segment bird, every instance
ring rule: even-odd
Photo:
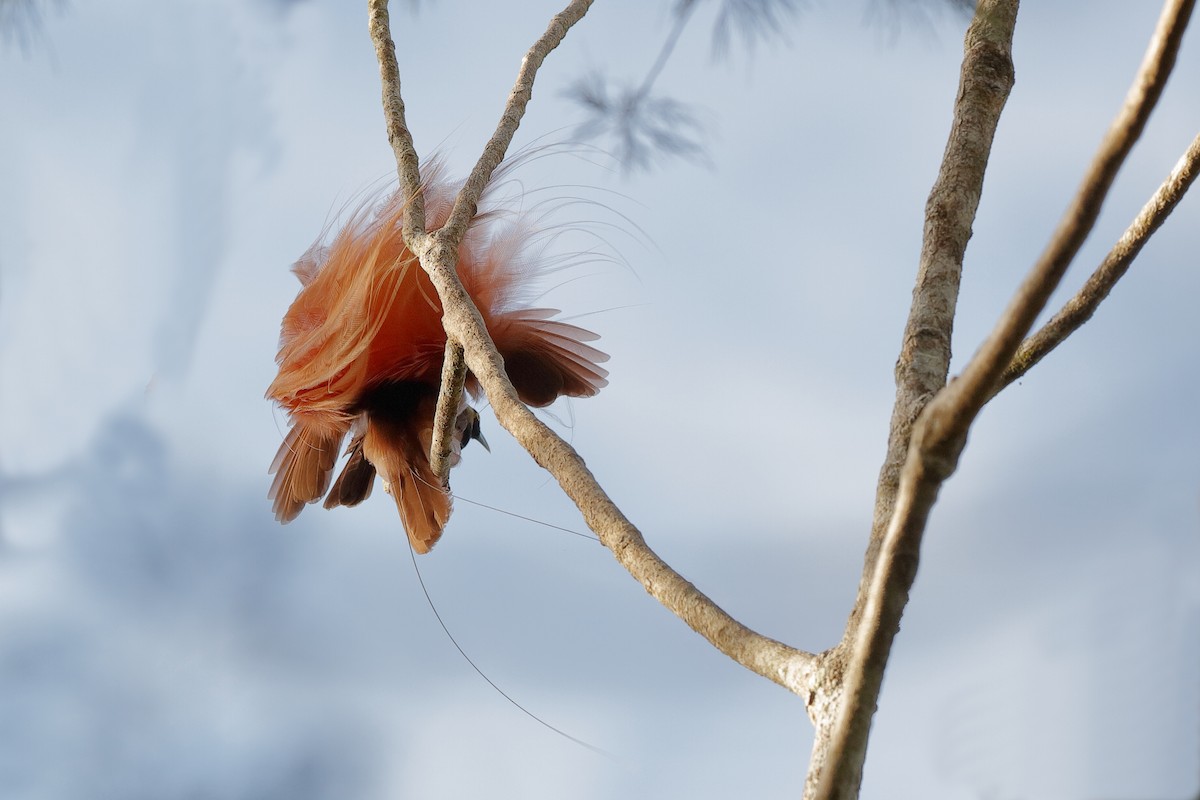
[[[402,231],[409,203],[400,189],[360,203],[331,240],[326,229],[292,267],[302,286],[282,319],[277,358],[278,373],[266,392],[287,414],[289,428],[268,471],[274,476],[268,493],[277,521],[289,523],[309,504],[325,498],[324,508],[358,505],[370,495],[377,474],[394,501],[414,552],[427,554],[441,537],[452,508],[449,484],[435,474],[428,459],[447,336],[441,325],[442,308],[433,284],[403,240]],[[530,407],[546,407],[560,397],[591,397],[607,385],[606,354],[588,343],[600,338],[595,333],[559,319],[557,309],[536,307],[530,302],[531,286],[541,269],[530,253],[536,233],[528,223],[490,206],[486,194],[458,252],[457,274],[481,315],[519,398]],[[486,448],[478,412],[465,398],[479,399],[482,393],[476,377],[468,372],[451,443],[451,466],[461,462],[461,449],[474,440]],[[437,230],[448,218],[456,187],[437,165],[428,168],[422,185],[428,230]],[[347,436],[346,462],[330,488],[330,480]]]

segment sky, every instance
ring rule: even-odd
[[[125,0],[101,4],[55,2],[0,54],[0,795],[19,800],[82,798],[550,798],[800,796],[813,734],[800,700],[728,660],[650,598],[597,543],[547,526],[584,530],[578,512],[484,411],[490,454],[470,447],[451,478],[458,502],[443,541],[415,567],[392,503],[381,492],[357,509],[310,509],[285,528],[272,519],[266,472],[287,422],[262,396],[273,375],[279,321],[299,286],[287,269],[356,196],[393,178],[364,4],[323,0]],[[548,224],[546,300],[600,334],[612,376],[603,393],[545,411],[660,555],[731,613],[757,631],[813,652],[837,642],[858,581],[894,390],[892,376],[920,247],[923,208],[947,135],[966,20],[950,13],[899,13],[885,4],[806,4],[779,39],[712,58],[710,5],[700,10],[655,86],[696,109],[707,131],[704,163],[662,159],[650,172],[624,176],[600,150],[571,141],[579,115],[564,90],[591,69],[634,84],[650,66],[671,23],[667,3],[599,2],[546,62],[515,146],[536,149],[500,194]],[[1089,325],[985,409],[929,523],[919,574],[885,680],[864,778],[863,798],[1188,798],[1200,789],[1200,454],[1199,199],[1187,197]],[[1158,4],[1114,1],[1024,4],[1015,37],[1016,84],[1000,125],[966,263],[951,371],[962,368],[1047,240],[1141,59]],[[408,115],[418,149],[465,175],[495,124],[522,57],[559,4],[429,1],[391,13]],[[1053,305],[1082,283],[1200,129],[1200,53],[1192,30],[1166,93]],[[439,626],[439,616],[471,661],[522,708],[601,754],[534,721],[477,673]]]

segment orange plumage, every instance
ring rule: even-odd
[[[293,267],[303,286],[283,319],[278,357],[279,373],[266,393],[287,411],[291,426],[270,469],[275,476],[269,493],[277,519],[285,523],[295,518],[306,505],[325,496],[344,439],[352,433],[346,465],[326,498],[325,507],[356,505],[369,495],[377,471],[394,499],[414,550],[425,554],[439,539],[451,511],[450,488],[435,477],[428,459],[446,337],[441,325],[441,306],[431,281],[402,241],[405,201],[398,191],[376,207],[361,206],[327,246],[318,241]],[[477,217],[458,253],[458,276],[479,309],[520,398],[530,406],[547,406],[560,396],[590,397],[606,385],[605,354],[587,344],[598,335],[554,318],[557,310],[525,307],[521,297],[535,271],[522,256],[530,232],[518,223],[496,232],[496,215],[485,213]],[[425,186],[427,224],[432,231],[444,223],[449,211],[453,188],[436,178]],[[463,401],[458,418],[451,462],[458,463],[458,449],[479,435],[478,414]],[[480,392],[477,382],[468,374],[467,391],[476,399]]]

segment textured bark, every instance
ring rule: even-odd
[[[946,381],[950,365],[950,347],[962,273],[962,263],[976,213],[996,127],[1013,84],[1012,38],[1018,4],[1015,0],[983,0],[965,37],[959,88],[942,165],[925,205],[925,227],[912,302],[895,370],[896,394],[887,449],[876,493],[875,514],[856,600],[841,644],[823,656],[817,679],[818,702],[809,707],[823,710],[821,717],[814,717],[817,733],[805,797],[850,798],[858,796],[871,721],[889,650],[876,651],[868,667],[870,680],[855,694],[845,693],[844,672],[865,607],[872,598],[872,583],[890,519],[894,518],[901,470],[918,416]],[[916,541],[905,562],[908,575],[917,575]],[[839,730],[827,715],[844,714],[855,722]]]
[[[432,471],[443,482],[447,481],[451,466],[450,457],[452,450],[452,435],[457,420],[459,407],[463,393],[466,370],[463,348],[458,342],[448,339],[446,344],[441,377],[441,389],[439,393],[434,422],[434,435],[431,443],[430,462]]]
[[[840,689],[843,693],[816,798],[857,798],[870,726],[888,657],[916,573],[921,537],[942,483],[953,473],[966,441],[968,430],[994,389],[1021,342],[1091,230],[1119,168],[1141,132],[1173,66],[1176,51],[1192,9],[1193,0],[1168,0],[1145,58],[1124,105],[1108,131],[1077,192],[1043,253],[1019,287],[997,324],[961,374],[927,402],[914,424],[887,528],[874,550],[868,553],[867,573],[841,646],[847,665]],[[1017,2],[980,2],[975,23],[989,34],[1011,37]],[[933,292],[933,307],[939,310],[942,294]],[[936,339],[930,343],[936,356],[943,354]]]
[[[1017,0],[981,0],[965,37],[963,61],[951,128],[939,173],[926,204],[924,235],[912,302],[895,371],[897,388],[885,460],[879,478],[873,522],[858,593],[841,645],[826,654],[818,691],[841,701],[828,705],[854,722],[839,729],[827,719],[817,721],[818,738],[814,745],[813,767],[822,768],[819,783],[810,775],[806,797],[857,798],[869,731],[894,629],[885,635],[886,646],[873,650],[864,684],[853,694],[844,691],[843,672],[854,651],[856,633],[869,603],[878,601],[874,580],[888,526],[896,514],[901,472],[909,449],[914,423],[934,395],[945,386],[949,369],[954,318],[961,279],[963,260],[982,193],[983,182],[996,127],[1014,81],[1011,47],[1018,6]],[[919,540],[907,542],[908,548],[895,563],[905,591],[889,599],[896,628],[917,564]]]
[[[893,513],[900,472],[907,452],[913,424],[931,397],[946,384],[951,356],[953,325],[961,278],[963,259],[981,196],[985,172],[996,127],[1014,81],[1011,48],[1012,29],[1016,16],[1017,2],[981,2],[965,38],[964,57],[952,124],[939,174],[927,200],[923,241],[912,303],[895,372],[897,388],[885,461],[879,479],[870,540],[852,622],[857,619],[865,599],[863,591],[873,570],[884,531]]]
[[[993,396],[1020,378],[1091,318],[1101,303],[1125,274],[1145,244],[1166,220],[1200,173],[1200,135],[1196,136],[1165,180],[1082,287],[1044,326],[1023,342],[993,392]]]
[[[477,309],[459,282],[455,269],[457,249],[477,208],[483,191],[506,152],[532,94],[533,81],[542,62],[591,4],[590,0],[573,0],[551,23],[547,30],[525,57],[501,121],[456,200],[447,224],[432,234],[406,228],[406,241],[432,279],[444,310],[443,323],[449,341],[462,345],[466,366],[480,382],[501,425],[506,428],[543,468],[548,470],[581,511],[587,524],[644,589],[722,652],[744,666],[804,697],[812,684],[816,657],[764,636],[739,623],[664,562],[648,546],[640,533],[608,497],[574,449],[532,414],[518,398]],[[377,23],[386,19],[386,0],[371,0],[371,33],[380,59],[389,135],[395,130],[402,146],[395,147],[403,186],[416,171],[416,154],[404,145],[408,131],[402,120],[391,119],[392,114],[403,114],[403,103],[389,102],[390,86],[399,92],[391,37]]]
[[[425,233],[424,201],[420,188],[419,159],[407,124],[394,45],[391,35],[388,0],[368,0],[369,31],[380,66],[383,108],[389,142],[394,152],[401,190],[408,199],[405,216],[405,239],[407,244],[415,236]]]
[[[466,367],[478,378],[499,421],[556,480],[581,511],[587,524],[644,589],[730,658],[801,696],[817,730],[804,797],[857,798],[870,730],[889,653],[917,570],[922,534],[943,481],[955,470],[971,423],[1004,379],[1012,380],[1087,319],[1196,176],[1200,137],[1082,292],[1047,329],[1016,350],[1091,229],[1115,175],[1143,127],[1169,73],[1194,0],[1168,0],[1138,78],[1053,237],[992,332],[957,380],[947,384],[954,319],[965,253],[978,207],[996,125],[1014,81],[1011,47],[1019,0],[980,0],[966,37],[960,83],[944,158],[926,207],[924,238],[911,307],[895,372],[897,390],[885,460],[879,478],[873,522],[857,597],[840,644],[818,657],[763,636],[738,623],[648,548],[641,534],[606,495],[577,452],[532,414],[515,393],[484,324],[454,272],[456,254],[484,189],[504,158],[532,93],[534,79],[542,62],[590,6],[590,0],[572,0],[525,57],[501,120],[458,198],[446,225],[432,234],[425,232],[423,214],[406,222],[405,239],[431,277],[441,299],[448,342],[441,403],[453,401]],[[380,61],[385,114],[403,189],[419,205],[419,167],[406,124],[384,0],[370,0],[372,34]],[[453,414],[438,427],[452,430]]]

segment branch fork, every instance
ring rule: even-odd
[[[448,471],[449,443],[467,369],[479,380],[501,425],[557,480],[602,542],[646,590],[724,654],[802,697],[817,732],[805,790],[805,798],[857,798],[869,732],[890,650],[917,570],[922,534],[942,483],[955,471],[971,424],[986,403],[1087,320],[1200,172],[1200,135],[1086,285],[1040,332],[1022,341],[1095,223],[1102,202],[1163,89],[1195,0],[1166,0],[1160,21],[1126,102],[1103,141],[1059,227],[991,333],[957,379],[947,383],[954,318],[964,258],[998,121],[1013,84],[1012,39],[1020,0],[980,0],[966,36],[960,86],[942,166],[927,203],[920,266],[896,371],[897,390],[886,457],[879,478],[873,523],[858,594],[840,643],[818,656],[762,636],[732,618],[652,552],[640,533],[604,492],[576,451],[533,415],[517,396],[478,312],[456,276],[456,254],[486,186],[505,154],[522,119],[540,64],[590,8],[591,0],[571,0],[526,54],[498,126],[460,192],[445,226],[431,233],[426,230],[418,159],[406,121],[385,0],[369,0],[370,30],[380,64],[385,116],[402,189],[410,199],[404,239],[429,275],[441,299],[447,342],[431,462],[440,477]]]
[[[535,76],[543,61],[591,6],[591,0],[572,0],[526,54],[498,126],[460,192],[445,225],[433,232],[426,231],[418,159],[407,124],[385,0],[369,0],[371,36],[379,59],[388,136],[395,155],[401,188],[410,198],[412,213],[406,216],[404,240],[429,275],[442,302],[447,348],[431,464],[447,449],[462,378],[467,368],[479,380],[498,420],[544,469],[548,470],[581,511],[586,522],[617,559],[646,590],[722,652],[757,673],[804,697],[811,690],[816,656],[762,636],[736,621],[657,556],[634,526],[604,492],[575,450],[539,420],[519,399],[505,373],[503,363],[474,304],[459,282],[455,267],[457,251],[492,173],[501,164],[531,97]]]

